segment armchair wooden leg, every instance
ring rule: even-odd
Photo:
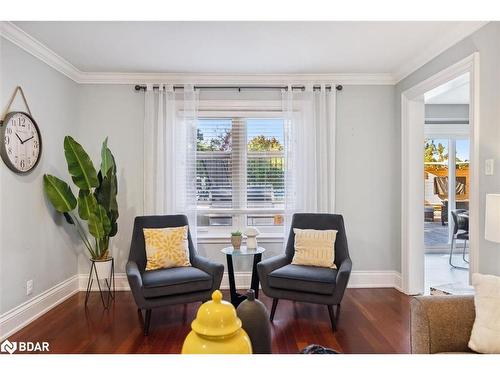
[[[145,314],[144,331],[144,336],[148,336],[149,332],[150,323],[151,319],[151,309],[147,309]]]
[[[330,318],[332,329],[333,332],[337,331],[336,330],[336,317],[334,313],[332,305],[327,305]],[[338,306],[337,308],[337,313],[338,311]]]
[[[276,310],[279,300],[280,299],[274,298],[273,301],[271,310],[270,319],[271,323],[273,321]]]

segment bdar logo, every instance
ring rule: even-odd
[[[0,351],[3,352],[7,352],[11,354],[13,354],[17,349],[17,342],[10,342],[9,340],[5,340],[1,345],[0,347]]]
[[[21,353],[26,352],[48,352],[50,351],[48,342],[26,342],[22,341],[16,342],[10,342],[9,340],[5,340],[0,346],[0,351],[5,353],[6,352],[12,354],[15,352]]]

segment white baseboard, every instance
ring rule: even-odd
[[[10,336],[53,308],[79,291],[86,291],[88,279],[88,274],[80,274],[71,277],[15,308],[14,308],[0,316],[0,342]],[[401,291],[401,276],[399,272],[393,271],[352,271],[348,288],[394,288]],[[237,272],[235,275],[235,282],[238,288],[244,289],[249,287],[251,279],[251,272]],[[125,273],[115,273],[115,287],[117,291],[126,291],[130,290],[127,278]],[[229,282],[227,273],[224,274],[221,284],[221,289],[229,289]],[[95,281],[92,290],[98,290]]]
[[[115,291],[129,291],[130,287],[128,283],[127,277],[125,273],[115,273]],[[78,277],[79,291],[86,291],[88,282],[88,274],[79,274]],[[92,284],[92,291],[99,291],[98,287],[97,282],[94,281]],[[100,281],[101,285],[101,289],[105,287],[103,281]]]
[[[79,291],[77,274],[57,284],[51,288],[14,308],[8,311],[0,316],[0,341],[2,341],[27,325]]]
[[[401,276],[399,272],[393,271],[353,271],[351,274],[348,286],[348,288],[394,288],[401,291]]]

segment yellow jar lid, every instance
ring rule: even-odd
[[[225,336],[233,334],[242,327],[242,321],[237,317],[236,310],[231,303],[222,300],[222,294],[218,289],[212,293],[212,300],[202,304],[197,313],[196,318],[192,323],[191,327],[196,333],[207,336]]]

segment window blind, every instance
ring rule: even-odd
[[[274,225],[281,222],[272,214],[284,209],[284,147],[283,120],[278,118],[267,119],[253,118],[202,118],[198,120],[197,140],[196,182],[198,210],[207,216],[205,226],[234,225],[232,218],[246,216],[238,221],[241,226],[254,225]]]

